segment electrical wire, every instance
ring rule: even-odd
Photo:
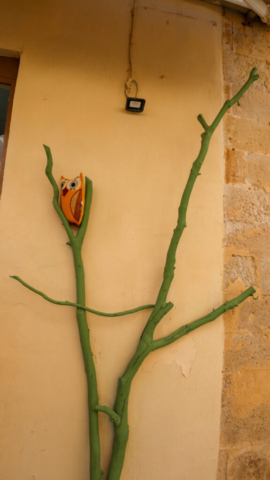
[[[132,61],[132,47],[133,43],[132,42],[133,38],[134,22],[135,13],[136,3],[137,0],[134,0],[133,5],[133,7],[131,13],[132,20],[131,21],[131,29],[129,43],[129,76],[126,82],[126,97],[128,97],[131,90],[131,82],[135,83],[136,87],[136,96],[138,95],[138,91],[139,89],[138,84],[136,80],[132,78],[133,74]]]
[[[136,87],[136,97],[137,97],[139,89],[139,87],[137,81],[135,79],[129,78],[127,82],[126,83],[126,96],[128,97],[131,90],[131,84],[132,82],[135,83]]]

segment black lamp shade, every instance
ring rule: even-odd
[[[146,102],[145,99],[143,99],[132,97],[127,97],[126,106],[125,108],[126,110],[127,111],[139,113],[143,111],[144,110],[145,102]]]

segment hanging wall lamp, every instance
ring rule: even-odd
[[[137,98],[138,90],[138,84],[135,79],[130,78],[126,83],[127,88],[126,91],[127,100],[126,101],[126,105],[125,109],[130,112],[135,112],[139,113],[143,111],[144,109],[145,103],[145,99]],[[136,85],[136,97],[130,97],[128,96],[130,89],[131,84],[133,81]]]
[[[132,11],[131,13],[132,17],[131,31],[130,35],[129,48],[129,77],[126,83],[126,88],[125,92],[127,96],[125,109],[130,112],[139,113],[143,112],[145,106],[146,100],[141,98],[137,98],[139,88],[136,80],[132,78],[132,63],[131,48],[133,44],[132,41],[133,37],[134,19],[135,12],[136,0],[134,0]],[[132,88],[132,83],[136,84],[136,96],[134,97],[129,96]]]

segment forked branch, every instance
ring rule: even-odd
[[[53,204],[56,211],[62,221],[70,241],[68,243],[71,247],[73,255],[76,279],[77,301],[78,306],[76,314],[82,351],[87,379],[88,395],[89,428],[90,450],[90,476],[91,480],[101,480],[103,473],[100,467],[100,440],[99,435],[98,412],[92,408],[99,403],[98,396],[96,373],[94,361],[90,343],[90,338],[85,309],[80,307],[85,305],[85,284],[83,264],[81,250],[88,222],[92,197],[92,181],[86,177],[85,182],[85,207],[83,220],[76,237],[75,236],[58,203],[59,190],[52,173],[53,162],[50,147],[44,146],[47,157],[47,161],[46,174],[53,188],[54,193],[53,198]]]
[[[198,120],[203,128],[200,152],[193,164],[190,173],[179,207],[177,225],[173,232],[166,259],[162,282],[155,305],[147,305],[123,312],[108,314],[91,309],[85,305],[85,283],[81,249],[87,227],[92,197],[92,181],[85,177],[85,206],[83,219],[76,237],[58,203],[59,190],[52,173],[53,162],[50,148],[44,145],[47,157],[46,174],[53,188],[53,205],[63,224],[68,236],[73,255],[76,279],[77,303],[56,301],[52,299],[39,290],[35,289],[16,276],[12,277],[26,287],[50,302],[56,304],[76,307],[79,332],[87,379],[88,393],[89,427],[90,449],[90,480],[100,480],[104,474],[100,467],[100,446],[98,416],[98,412],[106,413],[114,423],[115,436],[112,457],[107,480],[119,480],[121,475],[129,433],[128,420],[128,403],[132,380],[142,363],[149,353],[172,343],[181,337],[205,324],[213,321],[226,311],[236,307],[250,296],[254,296],[255,290],[251,286],[237,297],[222,305],[207,315],[186,325],[179,328],[171,334],[157,340],[153,340],[154,331],[157,325],[162,319],[173,307],[172,302],[167,302],[167,298],[174,275],[177,248],[186,225],[186,217],[190,196],[208,150],[212,135],[229,108],[237,102],[258,77],[254,68],[245,84],[232,99],[226,101],[210,126],[200,113]],[[128,364],[124,373],[119,379],[115,404],[113,410],[108,407],[99,405],[97,388],[96,371],[90,344],[89,331],[86,316],[86,310],[101,316],[119,316],[145,309],[154,307],[139,341],[136,351]]]
[[[119,480],[121,475],[129,433],[128,418],[128,403],[132,380],[145,358],[153,351],[174,342],[182,336],[199,327],[214,320],[230,308],[234,308],[250,296],[254,294],[255,290],[251,287],[234,299],[226,303],[208,315],[189,324],[180,328],[171,334],[158,340],[153,341],[153,335],[157,325],[173,306],[169,301],[167,304],[167,298],[171,284],[173,280],[176,260],[176,253],[178,245],[186,225],[186,218],[189,201],[193,188],[207,153],[212,135],[229,108],[238,101],[246,91],[259,77],[256,73],[255,67],[251,72],[249,78],[245,84],[235,96],[231,100],[227,100],[210,126],[201,114],[198,116],[198,120],[204,129],[202,136],[201,147],[198,156],[192,166],[188,180],[182,196],[178,212],[178,218],[176,227],[173,232],[166,259],[162,283],[157,298],[155,306],[149,318],[146,326],[139,341],[136,351],[128,364],[124,373],[118,382],[118,387],[114,410],[121,418],[120,426],[114,425],[115,435],[112,457],[107,480]]]
[[[202,137],[201,146],[198,156],[192,166],[188,180],[182,196],[178,212],[178,218],[176,227],[174,230],[168,251],[165,265],[162,284],[159,291],[155,307],[150,317],[144,332],[144,338],[148,341],[153,338],[153,333],[158,322],[155,321],[156,315],[162,305],[166,302],[169,291],[174,275],[177,248],[183,232],[186,227],[186,218],[190,197],[195,183],[207,153],[212,135],[227,111],[233,105],[238,102],[241,97],[247,90],[260,76],[256,74],[257,70],[255,67],[251,72],[247,81],[239,91],[231,100],[227,100],[214,120],[211,125],[208,125],[201,113],[197,118],[205,130],[200,137]]]
[[[70,242],[67,242],[68,245],[73,246],[81,247],[83,242],[87,227],[89,218],[92,196],[93,189],[92,185],[92,181],[87,177],[85,177],[85,205],[83,219],[77,234],[77,236],[75,236],[71,228],[69,223],[64,214],[58,202],[59,196],[59,189],[57,184],[52,173],[53,163],[51,151],[49,147],[43,144],[47,157],[47,164],[45,172],[53,188],[54,193],[53,198],[53,205],[63,224],[69,238]]]

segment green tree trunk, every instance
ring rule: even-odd
[[[102,476],[100,465],[100,444],[98,418],[98,412],[93,409],[98,403],[98,397],[96,373],[93,357],[90,344],[90,334],[87,322],[86,311],[80,308],[77,308],[77,319],[82,350],[87,380],[88,394],[89,435],[90,443],[90,480],[100,480]],[[76,277],[77,299],[77,304],[85,305],[85,286],[84,271],[81,253],[81,246],[72,246]]]
[[[88,387],[89,433],[90,441],[90,480],[100,480],[103,475],[100,465],[100,444],[98,418],[98,411],[108,414],[114,423],[115,436],[111,461],[107,480],[120,480],[129,435],[128,416],[128,404],[132,381],[140,366],[149,353],[172,343],[178,339],[201,326],[213,321],[228,310],[236,307],[250,296],[254,297],[255,289],[251,287],[247,289],[237,297],[225,303],[210,313],[186,325],[182,326],[167,336],[157,340],[153,339],[155,328],[162,319],[174,306],[171,302],[167,302],[167,298],[174,275],[177,248],[186,225],[186,217],[190,196],[204,160],[213,134],[228,109],[238,101],[246,91],[259,77],[253,68],[246,83],[232,99],[226,101],[211,125],[207,124],[203,116],[199,114],[198,119],[204,129],[199,155],[193,164],[179,207],[177,224],[172,236],[166,259],[162,283],[155,304],[142,306],[128,311],[109,314],[94,310],[85,306],[85,287],[84,272],[81,251],[88,223],[92,196],[92,182],[86,176],[86,195],[84,216],[76,237],[73,232],[58,203],[59,190],[52,173],[53,163],[50,148],[44,145],[47,156],[46,174],[54,189],[53,204],[63,224],[70,241],[66,243],[72,248],[76,275],[77,303],[53,300],[42,292],[35,289],[16,276],[12,277],[28,288],[52,303],[67,306],[77,307],[77,319]],[[98,404],[98,394],[96,372],[91,349],[89,331],[86,314],[87,310],[97,315],[112,316],[117,316],[135,312],[153,306],[153,310],[142,333],[138,346],[123,375],[119,379],[114,410]]]

